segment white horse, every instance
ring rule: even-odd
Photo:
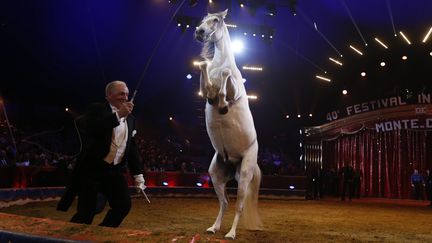
[[[226,183],[235,177],[238,183],[236,211],[232,226],[230,230],[224,237],[235,239],[236,229],[240,216],[243,211],[243,217],[246,228],[256,230],[260,229],[262,225],[258,212],[258,197],[261,178],[261,171],[257,164],[257,156],[258,148],[257,137],[252,116],[249,108],[248,99],[241,74],[236,65],[233,53],[231,49],[231,43],[227,27],[223,22],[228,10],[219,13],[209,14],[204,18],[195,33],[195,38],[204,44],[201,55],[205,60],[199,64],[201,70],[200,87],[202,94],[207,100],[205,112],[207,131],[215,151],[209,170],[215,191],[219,199],[220,209],[214,224],[206,230],[213,233],[220,229],[223,216],[228,203],[226,191]]]

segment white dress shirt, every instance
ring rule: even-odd
[[[112,163],[116,165],[121,162],[124,155],[125,150],[128,137],[128,129],[126,120],[124,117],[120,118],[119,117],[117,113],[118,109],[110,104],[111,110],[112,108],[113,113],[115,113],[119,122],[119,125],[114,128],[113,127],[111,143],[109,152],[104,159],[107,163]]]

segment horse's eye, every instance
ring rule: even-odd
[[[219,18],[218,20],[217,18],[212,21],[216,23],[219,22]]]

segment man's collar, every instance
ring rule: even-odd
[[[112,111],[114,112],[118,112],[119,109],[109,103],[109,105]]]

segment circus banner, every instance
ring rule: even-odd
[[[341,118],[363,113],[376,110],[394,107],[401,106],[409,104],[431,104],[431,100],[432,96],[430,93],[420,93],[416,95],[412,95],[409,99],[407,97],[397,96],[382,98],[368,101],[351,105],[335,110],[331,111],[326,114],[326,121],[333,121]]]

